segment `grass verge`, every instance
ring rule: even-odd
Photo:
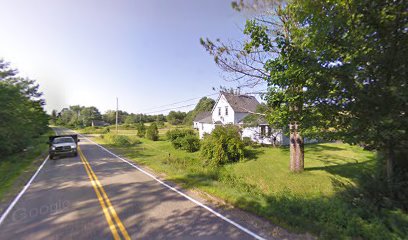
[[[42,162],[47,154],[48,146],[46,142],[48,141],[48,136],[55,133],[50,129],[47,133],[37,138],[33,139],[29,147],[27,147],[26,151],[8,156],[5,157],[0,160],[0,203],[6,201],[10,197],[15,195],[25,183],[27,179],[20,178],[24,173],[28,173],[32,172],[36,170],[38,166],[37,162]],[[29,173],[26,177],[31,176]]]

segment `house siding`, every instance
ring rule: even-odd
[[[252,141],[257,142],[263,144],[273,144],[274,142],[273,137],[276,137],[275,142],[276,145],[289,145],[290,141],[289,137],[283,134],[282,130],[278,129],[271,129],[272,134],[268,137],[268,130],[269,126],[262,124],[255,127],[243,127],[242,121],[246,116],[250,114],[250,111],[246,112],[235,112],[231,105],[223,94],[221,94],[218,99],[211,113],[211,120],[208,119],[203,122],[194,122],[194,128],[198,129],[199,133],[199,137],[202,139],[205,134],[210,134],[214,129],[216,125],[215,123],[219,121],[222,125],[233,124],[241,127],[241,134],[242,138],[249,137]],[[267,128],[263,137],[261,131],[261,125]],[[315,142],[315,140],[311,140],[305,139],[305,142]],[[226,114],[226,108],[228,108],[228,114]],[[219,113],[219,108],[222,110]],[[232,104],[236,104],[234,101]]]
[[[200,123],[198,124],[199,126],[199,138],[201,139],[203,138],[205,134],[209,134],[214,130],[215,126],[214,124],[208,123]]]
[[[227,101],[225,97],[222,95],[219,99],[219,100],[214,107],[212,113],[212,118],[213,122],[221,121],[223,124],[236,124],[235,119],[235,112]],[[228,115],[225,115],[225,108],[228,107]],[[221,115],[219,115],[219,108],[221,108]]]
[[[288,145],[289,143],[289,138],[282,133],[282,131],[274,129],[271,129],[272,133],[271,136],[262,136],[261,133],[261,128],[262,127],[258,126],[257,127],[253,127],[243,128],[242,133],[242,138],[247,137],[251,139],[252,141],[257,142],[263,144],[269,144],[267,145],[273,144],[273,136],[277,137],[276,138],[275,143],[277,145]]]

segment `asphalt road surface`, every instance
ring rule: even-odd
[[[0,239],[99,239],[241,239],[253,239],[259,236],[246,226],[240,225],[234,225],[233,219],[223,219],[222,215],[217,215],[209,209],[199,205],[192,199],[187,198],[178,192],[172,190],[134,166],[111,154],[86,138],[80,138],[80,154],[76,157],[66,157],[47,161],[27,189],[8,214],[0,226]],[[67,129],[55,129],[58,134],[69,133]]]

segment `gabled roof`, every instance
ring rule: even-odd
[[[241,112],[245,113],[250,112],[256,112],[257,106],[261,104],[257,100],[254,96],[242,95],[238,95],[230,93],[225,92],[221,92],[220,96],[223,95],[226,99],[235,112]]]
[[[194,122],[208,123],[212,123],[212,116],[211,112],[201,112],[197,114],[194,120]]]

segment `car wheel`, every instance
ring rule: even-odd
[[[54,155],[50,155],[49,157],[52,161],[54,159]]]
[[[78,157],[78,153],[76,151],[73,155],[76,157],[77,155]]]

